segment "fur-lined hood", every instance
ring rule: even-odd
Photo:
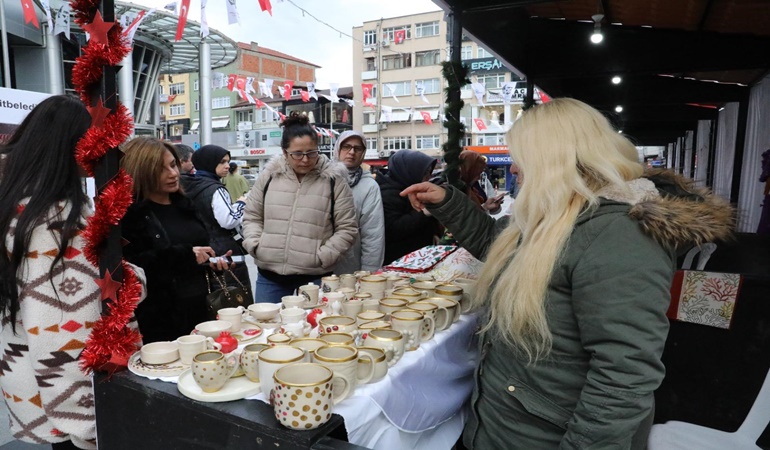
[[[695,187],[693,181],[669,170],[653,169],[645,172],[641,178],[628,182],[632,194],[605,189],[599,192],[600,197],[618,202],[632,205],[629,215],[640,223],[643,230],[661,244],[671,248],[681,249],[709,242],[730,239],[734,230],[734,209],[727,201],[715,195],[707,188]]]
[[[347,180],[348,174],[347,168],[340,162],[331,160],[323,154],[319,154],[316,164],[309,174],[316,174],[319,176],[335,177],[340,177]],[[292,178],[296,178],[293,171],[286,158],[282,153],[273,157],[265,166],[264,171],[268,173],[271,177],[282,173]]]

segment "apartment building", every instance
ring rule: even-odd
[[[190,128],[191,124],[191,116],[192,102],[190,73],[182,74],[161,74],[159,82],[160,137],[174,142],[181,143],[182,137]]]
[[[356,108],[353,115],[353,128],[363,132],[367,141],[367,162],[382,166],[393,152],[403,149],[419,150],[438,158],[442,156],[441,146],[446,140],[446,131],[442,125],[446,83],[442,76],[440,62],[449,59],[448,30],[441,11],[364,22],[362,26],[353,28],[353,77],[357,105],[363,104],[363,98],[359,97],[363,84],[371,84],[375,105]],[[510,164],[504,135],[523,104],[523,84],[517,87],[512,101],[506,105],[501,92],[504,83],[522,80],[486,49],[463,37],[461,58],[469,69],[471,81],[483,84],[486,91],[480,102],[469,85],[462,90],[462,97],[466,104],[461,113],[461,119],[466,125],[465,147],[487,155],[489,165],[497,168],[501,177]]]

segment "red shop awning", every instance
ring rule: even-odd
[[[387,166],[389,160],[385,159],[378,159],[376,160],[365,160],[364,163],[375,167],[382,167]]]

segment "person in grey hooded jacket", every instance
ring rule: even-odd
[[[381,268],[385,249],[384,233],[385,233],[382,201],[379,186],[370,172],[362,169],[361,165],[365,155],[366,149],[364,137],[360,132],[349,130],[341,134],[335,144],[335,156],[348,168],[348,184],[352,189],[357,223],[359,228],[359,236],[350,249],[344,254],[336,265],[335,272],[340,273],[351,273],[358,270],[375,271]]]

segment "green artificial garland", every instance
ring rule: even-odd
[[[448,137],[442,148],[446,165],[444,172],[447,183],[465,192],[465,184],[460,178],[460,161],[459,156],[462,150],[462,144],[465,133],[465,127],[460,121],[460,112],[465,104],[459,94],[462,87],[470,83],[468,76],[468,68],[461,63],[454,63],[450,61],[441,62],[442,68],[442,74],[448,85],[445,90],[446,96],[445,119],[443,124],[447,129]],[[452,99],[452,92],[457,93],[456,100]]]

